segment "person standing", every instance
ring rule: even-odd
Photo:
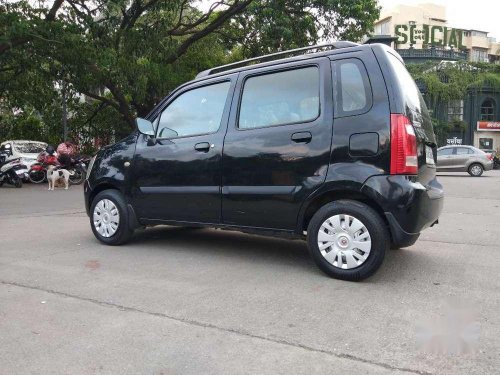
[[[63,142],[57,147],[57,149],[58,159],[61,164],[67,167],[71,166],[71,159],[75,156],[76,152],[76,146],[70,141],[72,140],[67,140]]]

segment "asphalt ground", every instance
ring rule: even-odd
[[[21,189],[0,187],[0,374],[375,374],[398,373],[447,374],[496,374],[500,372],[500,234],[500,171],[490,171],[479,179],[463,174],[440,174],[446,193],[444,211],[438,225],[425,231],[418,242],[410,248],[390,251],[377,274],[364,282],[354,283],[331,279],[320,272],[309,258],[305,242],[255,236],[221,230],[157,227],[138,232],[131,243],[120,247],[102,246],[93,236],[84,210],[82,188],[77,186],[49,193],[46,186],[27,184]]]

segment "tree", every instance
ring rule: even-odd
[[[380,10],[376,2],[371,0],[350,0],[344,1],[322,0],[298,0],[294,1],[278,0],[260,0],[252,2],[244,13],[238,15],[220,32],[229,49],[233,49],[235,45],[240,47],[239,52],[234,58],[247,57],[253,57],[269,53],[315,44],[320,41],[343,40],[358,41],[373,27],[373,23],[378,19]]]
[[[96,0],[11,1],[0,0],[1,13],[0,21],[0,97],[16,108],[35,108],[44,122],[53,120],[46,119],[45,112],[55,113],[54,109],[61,104],[61,81],[68,90],[70,111],[73,115],[72,125],[84,129],[100,129],[95,126],[97,120],[105,122],[104,128],[115,125],[117,129],[133,127],[135,115],[144,116],[168,93],[180,84],[193,78],[197,72],[236,59],[309,44],[333,38],[358,39],[370,29],[378,15],[378,8],[375,0],[334,1],[330,0],[299,0],[294,2],[281,0],[215,0],[207,10],[201,12],[195,0]],[[79,93],[96,101],[92,103],[79,101]]]

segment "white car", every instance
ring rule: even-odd
[[[29,171],[31,167],[37,160],[38,155],[46,149],[47,144],[43,142],[24,140],[8,140],[0,143],[0,151],[5,150],[8,143],[10,145],[11,155],[6,159],[9,160],[17,158],[21,158],[21,162],[26,165]]]

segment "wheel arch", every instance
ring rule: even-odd
[[[115,185],[109,182],[102,182],[94,187],[91,192],[89,196],[87,204],[89,208],[92,206],[92,203],[95,197],[101,192],[105,190],[116,190],[121,192],[121,189],[120,189]]]
[[[318,210],[323,206],[328,203],[344,199],[348,199],[357,201],[366,204],[377,212],[389,229],[389,224],[382,208],[378,203],[367,195],[359,191],[353,190],[347,190],[331,189],[322,192],[314,196],[307,202],[304,205],[299,216],[297,227],[297,232],[300,233],[307,230],[307,228],[311,219]]]

